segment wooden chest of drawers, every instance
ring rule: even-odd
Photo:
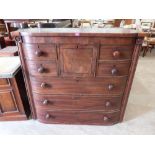
[[[124,114],[136,66],[141,45],[141,38],[138,38],[137,32],[133,30],[117,29],[47,29],[35,29],[31,30],[24,30],[20,32],[20,36],[18,41],[18,45],[20,50],[20,55],[22,63],[22,67],[25,74],[25,77],[33,118],[45,123],[85,124],[111,125],[122,121]]]

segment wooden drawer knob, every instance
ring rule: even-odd
[[[50,117],[50,114],[46,114],[45,117],[47,119],[51,118]]]
[[[119,58],[120,56],[120,52],[118,51],[114,51],[113,54],[114,59],[115,58]]]
[[[115,68],[114,67],[111,71],[112,76],[113,75],[116,75],[118,72],[119,71]]]
[[[48,85],[44,82],[42,83],[41,84],[41,88],[46,88],[47,86]]]
[[[42,66],[41,65],[38,69],[39,74],[40,73],[43,73],[44,71],[44,67]]]
[[[45,116],[46,119],[50,119],[50,118],[54,119],[56,117],[52,115],[47,113]]]
[[[113,84],[109,84],[108,87],[109,90],[111,90],[115,87],[114,86]]]
[[[35,52],[35,54],[38,58],[39,57],[42,55],[42,52],[38,50],[38,51]]]
[[[110,101],[106,101],[106,105],[105,103],[106,107],[110,107],[111,106],[111,102]]]
[[[104,116],[103,119],[106,123],[109,119],[108,117]]]
[[[47,105],[49,101],[45,99],[42,103],[43,105]]]

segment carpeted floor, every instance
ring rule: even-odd
[[[32,120],[15,122],[0,122],[0,134],[57,134],[55,135],[60,134],[60,135],[67,134],[73,134],[77,135],[82,134],[155,134],[155,51],[151,51],[153,52],[148,54],[145,58],[140,57],[133,84],[129,99],[128,104],[125,115],[124,122],[122,123],[111,126],[92,126],[70,125],[48,125],[40,123],[37,121]]]

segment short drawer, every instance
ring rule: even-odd
[[[48,111],[40,109],[38,109],[37,113],[37,117],[40,122],[51,124],[52,123],[70,124],[79,124],[102,125],[111,125],[119,122],[119,112],[107,113],[100,111]]]
[[[57,66],[55,61],[33,61],[27,60],[26,59],[27,69],[30,74],[30,75],[37,76],[57,76]]]
[[[129,71],[131,61],[117,61],[113,62],[112,60],[112,62],[108,61],[100,62],[99,60],[98,64],[96,76],[127,76]]]
[[[122,95],[125,87],[127,77],[126,79],[126,77],[104,78],[106,77],[99,79],[82,79],[75,81],[77,80],[70,79],[54,78],[56,79],[48,78],[39,78],[31,77],[30,79],[33,92],[41,93],[46,94],[95,94],[102,94],[109,95],[107,94],[114,95]]]
[[[134,48],[133,46],[101,46],[99,54],[99,60],[122,60],[131,59],[132,57],[132,55]]]
[[[24,56],[26,59],[33,60],[46,60],[57,59],[56,48],[56,46],[55,45],[45,44],[23,44],[23,48]]]
[[[37,107],[47,108],[53,110],[91,110],[120,110],[121,102],[122,97],[120,96],[111,97],[105,96],[89,96],[83,95],[85,96],[75,95],[43,95],[35,93],[33,93],[34,102]]]

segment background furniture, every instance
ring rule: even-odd
[[[18,54],[18,47],[16,46],[8,46],[0,50],[0,57],[5,56],[17,56]]]
[[[11,120],[25,120],[30,115],[30,111],[27,97],[26,92],[25,85],[23,80],[22,73],[20,66],[20,60],[18,56],[16,57],[0,57],[0,121]]]
[[[39,28],[55,28],[56,27],[54,23],[38,23],[37,26]]]
[[[31,106],[33,117],[44,123],[55,123],[78,124],[88,124],[111,125],[122,121],[124,114],[133,78],[137,63],[142,40],[138,36],[137,31],[125,29],[117,29],[113,28],[107,29],[83,29],[73,28],[59,29],[58,28],[46,30],[42,29],[33,29],[28,31],[20,32],[20,37],[21,39],[18,43],[23,70],[25,74],[27,88]]]
[[[5,47],[6,47],[5,43],[4,36],[0,35],[0,49],[4,48]]]

